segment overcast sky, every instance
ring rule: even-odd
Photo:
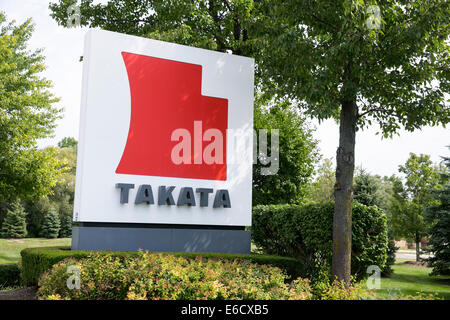
[[[83,52],[83,41],[86,30],[81,28],[67,29],[60,27],[49,17],[48,0],[0,0],[0,10],[6,12],[8,20],[16,20],[19,24],[31,17],[35,24],[35,31],[29,43],[30,49],[43,48],[43,53],[46,58],[47,69],[43,75],[54,83],[53,91],[56,96],[61,98],[60,106],[64,107],[64,118],[59,121],[54,138],[40,141],[39,146],[55,145],[64,137],[70,136],[78,139],[81,86],[82,64],[79,59]],[[446,146],[450,144],[450,129],[441,127],[425,127],[421,130],[410,133],[402,130],[399,136],[389,139],[382,139],[375,134],[376,127],[357,133],[356,150],[356,165],[361,165],[372,174],[387,175],[396,174],[400,164],[404,164],[408,157],[410,152],[428,154],[434,162],[441,162],[440,156],[450,156],[450,152]],[[315,137],[320,141],[319,146],[323,156],[334,159],[338,141],[338,127],[333,120],[328,120],[317,126]]]

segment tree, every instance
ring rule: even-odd
[[[405,174],[405,183],[403,184],[401,180],[394,181],[394,194],[390,211],[392,216],[392,226],[397,237],[402,236],[414,241],[416,244],[416,258],[418,262],[420,258],[420,241],[430,227],[425,218],[425,208],[436,203],[432,196],[432,190],[437,190],[439,187],[439,175],[433,167],[429,155],[416,155],[410,152],[410,156],[404,165],[399,166],[399,171]]]
[[[69,204],[73,204],[74,198],[75,178],[76,172],[77,150],[77,142],[74,138],[69,144],[67,144],[66,137],[58,143],[59,148],[56,157],[61,165],[60,166],[61,174],[56,184],[52,189],[53,193],[49,196],[52,201],[57,203],[64,202],[68,202]]]
[[[256,82],[260,91],[276,93],[281,97],[289,97],[310,115],[319,119],[334,118],[340,122],[335,191],[334,246],[332,275],[350,284],[351,216],[351,211],[355,140],[356,131],[377,122],[383,135],[389,137],[402,127],[412,131],[423,126],[448,123],[450,111],[445,104],[444,92],[449,92],[448,55],[448,0],[418,0],[407,3],[400,1],[381,2],[369,1],[319,1],[301,0],[293,1],[271,0],[251,1],[185,0],[174,2],[142,0],[138,1],[111,0],[106,4],[92,4],[92,0],[81,0],[80,11],[81,25],[144,36],[221,51],[256,57]],[[63,0],[56,4],[51,4],[52,16],[59,24],[68,25],[68,7],[76,1]],[[382,19],[377,18],[377,12],[381,13]]]
[[[46,238],[57,238],[59,234],[60,228],[60,221],[59,216],[57,212],[54,208],[51,208],[46,214],[44,217],[42,226],[41,227],[40,236]]]
[[[26,226],[26,218],[25,220],[26,213],[22,206],[19,202],[15,202],[12,206],[12,210],[8,210],[5,218],[2,224],[1,233],[1,237],[6,238],[22,238],[26,237],[27,233]]]
[[[58,101],[49,90],[51,86],[50,82],[38,74],[45,69],[40,49],[33,52],[27,49],[27,43],[33,31],[33,26],[30,19],[18,26],[13,22],[7,24],[5,14],[0,11],[0,165],[0,202],[11,201],[17,198],[29,198],[38,197],[50,193],[51,187],[55,185],[59,173],[58,162],[55,158],[56,150],[52,148],[38,150],[36,146],[36,140],[50,136],[54,128],[56,119],[60,117],[60,110],[52,106]]]
[[[317,169],[315,175],[315,179],[309,185],[308,192],[306,198],[306,200],[317,202],[325,202],[334,201],[334,198],[335,172],[333,168],[332,160],[326,157],[320,164]]]
[[[450,275],[450,157],[443,157],[445,163],[448,171],[441,174],[441,178],[444,182],[444,187],[440,190],[435,190],[432,194],[433,196],[439,203],[428,208],[427,207],[426,218],[429,222],[435,222],[429,230],[430,240],[429,238],[430,252],[434,255],[427,260],[433,269],[431,275]]]
[[[385,210],[387,206],[385,199],[389,189],[388,190],[389,186],[387,186],[385,181],[378,175],[372,175],[362,168],[360,168],[355,176],[353,188],[353,199],[364,205],[369,206],[373,206],[375,205]]]
[[[72,215],[73,211],[74,190],[75,184],[76,158],[76,140],[72,138],[75,143],[69,143],[70,147],[60,147],[55,149],[59,152],[55,156],[60,165],[58,168],[62,174],[58,178],[56,185],[51,190],[51,194],[37,199],[29,199],[25,201],[26,211],[30,213],[27,217],[27,225],[28,233],[33,237],[38,237],[44,220],[44,216],[49,212],[51,208],[57,209],[61,222],[63,222],[66,215]],[[61,146],[65,145],[66,137],[57,144]]]
[[[72,233],[72,223],[73,219],[72,214],[66,214],[62,216],[61,221],[61,227],[59,233],[59,237],[62,238],[66,238],[71,237]]]
[[[76,152],[77,148],[77,145],[78,143],[76,139],[72,137],[66,137],[57,143],[59,144],[57,144],[59,148],[71,148],[75,150]]]
[[[450,110],[445,101],[444,93],[448,91],[450,82],[448,70],[449,2],[444,0],[426,1],[422,0],[410,1],[406,4],[401,1],[312,1],[304,0],[294,1],[261,1],[261,12],[258,25],[259,35],[255,44],[258,48],[256,60],[265,86],[298,101],[301,108],[318,119],[334,118],[339,121],[339,145],[336,155],[336,175],[332,275],[350,284],[351,228],[351,210],[356,131],[377,122],[384,137],[389,137],[403,127],[409,132],[427,125],[445,124],[449,122]],[[372,14],[379,11],[381,20]]]
[[[28,235],[31,237],[39,237],[42,224],[43,224],[44,218],[47,212],[49,212],[53,205],[48,197],[43,197],[39,199],[35,199],[25,200],[24,203],[25,209],[28,214],[26,217]]]
[[[312,130],[301,115],[292,109],[288,101],[265,101],[262,96],[258,96],[255,103],[254,120],[254,127],[256,134],[256,141],[260,141],[261,137],[267,135],[267,150],[256,150],[260,161],[253,164],[253,182],[252,189],[253,205],[292,203],[297,202],[304,197],[311,176],[318,157],[317,143],[312,136]],[[279,150],[272,149],[272,143],[271,139],[275,139],[277,135],[279,146],[274,146]],[[278,134],[271,130],[278,129]],[[261,163],[266,161],[270,163]]]
[[[252,55],[251,37],[249,33],[249,25],[254,19],[251,12],[255,9],[252,1],[190,0],[182,0],[174,2],[161,0],[110,0],[105,4],[93,4],[91,0],[81,0],[79,5],[80,11],[80,26],[98,27],[107,30],[135,35],[213,50],[224,52],[230,51],[236,54],[248,56]],[[50,3],[51,16],[59,25],[70,27],[70,6],[78,2],[75,0],[62,0],[55,3]]]
[[[377,175],[370,175],[367,171],[362,168],[357,168],[357,172],[355,176],[353,189],[354,191],[353,199],[358,202],[367,206],[376,206],[384,210],[389,222],[389,204],[388,200],[392,195],[392,185],[390,181],[387,177],[382,178]],[[399,249],[395,245],[390,224],[388,223],[387,237],[388,235],[387,258],[384,266],[381,270],[382,276],[390,276],[393,272],[392,266],[395,264],[395,252]]]

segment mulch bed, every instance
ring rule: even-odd
[[[36,296],[37,288],[36,286],[32,287],[29,287],[16,290],[8,291],[0,291],[0,300],[36,300]]]

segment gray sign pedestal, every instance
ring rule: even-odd
[[[96,250],[129,251],[147,250],[151,252],[209,252],[246,254],[250,253],[250,231],[246,231],[243,227],[207,226],[185,225],[129,224],[116,223],[77,223],[72,230],[72,250]]]

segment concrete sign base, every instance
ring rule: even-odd
[[[101,223],[79,223],[73,227],[72,234],[72,250],[97,250],[130,251],[147,250],[153,252],[209,252],[246,254],[250,253],[250,232],[241,227],[200,226],[190,225],[167,225],[145,224]]]

